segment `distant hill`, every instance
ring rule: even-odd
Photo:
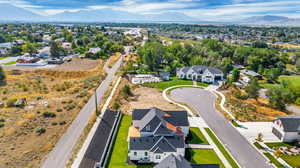
[[[41,16],[29,11],[12,5],[7,3],[1,3],[0,8],[0,20],[3,21],[28,21],[37,20],[42,17]]]
[[[249,24],[262,25],[271,25],[294,26],[300,26],[300,19],[293,19],[288,17],[280,16],[267,15],[263,16],[256,16],[248,18],[242,21],[241,23]]]

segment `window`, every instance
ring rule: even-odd
[[[160,155],[156,155],[156,159],[161,159],[161,156]]]
[[[134,152],[134,156],[138,155],[137,154],[137,152]]]
[[[145,152],[145,156],[148,156],[148,154],[149,153]]]

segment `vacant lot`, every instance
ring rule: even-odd
[[[12,75],[10,71],[7,71],[7,84],[4,86],[0,86],[0,101],[6,105],[0,109],[0,118],[4,126],[0,128],[0,167],[8,167],[12,168],[16,167],[37,168],[41,161],[52,148],[76,116],[105,75],[101,70],[102,63],[95,68],[87,71],[74,71],[52,70],[21,71],[21,75]],[[22,107],[10,107],[10,104],[19,99],[26,99],[26,104]]]

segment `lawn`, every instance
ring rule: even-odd
[[[9,57],[0,57],[0,61],[1,60]]]
[[[265,149],[257,142],[255,142],[254,145],[257,149]]]
[[[129,128],[131,124],[131,116],[128,115],[124,115],[121,121],[114,144],[111,154],[108,160],[108,167],[111,168],[125,168],[123,167],[130,168],[152,168],[152,166],[147,166],[141,165],[137,166],[133,165],[127,165],[127,163],[128,145],[127,139],[128,133]]]
[[[224,147],[221,143],[209,128],[205,128],[206,131],[217,146],[227,160],[232,167],[233,168],[237,168],[239,167],[237,163],[235,162],[231,156]]]
[[[300,76],[298,75],[294,75],[296,76],[280,76],[278,80],[278,82],[282,82],[284,80],[288,81],[293,85],[299,87],[300,87]],[[265,83],[261,83],[260,86],[264,88],[272,88],[280,86],[277,84],[271,84]]]
[[[268,147],[272,149],[274,147],[281,147],[285,146],[288,147],[292,147],[292,144],[280,142],[274,142],[272,143],[265,143]]]
[[[170,80],[171,81],[164,81],[156,83],[149,83],[143,84],[148,87],[157,88],[163,90],[170,87],[178,85],[193,85],[193,82],[189,80],[182,80],[175,77],[171,77]],[[206,87],[208,86],[208,84],[200,82],[197,82],[198,87],[199,86]]]
[[[280,157],[286,162],[293,167],[300,167],[300,155],[291,156],[289,155],[284,155]]]
[[[263,153],[270,161],[272,163],[278,168],[284,168],[284,166],[275,158],[269,153]]]
[[[220,165],[221,168],[225,168],[225,167],[222,162],[214,151],[215,150],[209,149],[187,149],[186,152],[186,156],[187,160],[188,160],[193,164],[216,164]]]
[[[195,127],[191,127],[189,130],[189,133],[187,137],[187,144],[209,144],[208,142],[202,133],[199,128]]]
[[[3,64],[5,65],[11,65],[16,64],[16,61],[11,61],[9,62]]]

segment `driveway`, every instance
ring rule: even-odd
[[[75,119],[69,127],[65,133],[59,140],[54,148],[48,155],[45,159],[41,166],[43,168],[64,168],[72,153],[72,150],[77,141],[82,133],[90,118],[93,112],[95,112],[95,95],[93,95],[89,100],[87,103],[81,110]],[[107,75],[104,81],[102,81],[101,85],[96,89],[97,97],[97,104],[101,104],[103,96],[108,89],[110,84],[115,76],[115,74],[118,70],[122,62],[122,60],[124,56],[122,56],[115,64],[113,67],[107,70]],[[129,49],[127,46],[126,50],[126,54],[128,54]]]
[[[198,112],[208,125],[215,133],[222,142],[224,146],[226,146],[233,156],[243,168],[255,168],[253,167],[262,168],[268,168],[273,167],[268,164],[266,159],[235,129],[224,117],[224,116],[215,109],[214,105],[216,98],[212,93],[206,90],[195,88],[179,88],[171,91],[171,98],[176,101],[185,103],[195,110],[197,112]]]

